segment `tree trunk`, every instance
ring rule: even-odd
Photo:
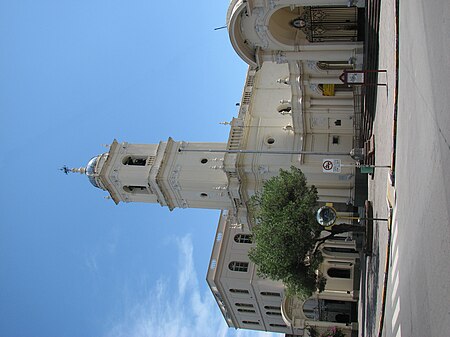
[[[331,231],[331,233],[336,234],[344,233],[349,232],[356,232],[363,233],[366,231],[366,227],[364,226],[359,225],[339,224],[340,225],[336,225],[332,226]]]
[[[337,235],[342,233],[351,232],[365,233],[366,231],[366,227],[364,226],[356,225],[342,224],[338,224],[340,225],[336,225],[332,226],[331,230],[327,230],[330,234],[327,236],[316,239],[316,245],[312,252],[314,254],[324,242],[333,238]]]

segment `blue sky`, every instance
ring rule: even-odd
[[[226,30],[213,31],[215,27],[224,26],[228,1],[182,1],[160,2],[145,0],[20,0],[12,1],[0,0],[0,175],[2,188],[0,205],[0,337],[48,337],[197,336],[257,336],[261,334],[228,329],[206,285],[205,277],[218,217],[218,211],[194,210],[168,210],[157,205],[139,204],[114,204],[103,191],[93,188],[85,177],[77,175],[65,176],[58,169],[64,165],[75,167],[84,166],[92,156],[107,151],[102,145],[114,140],[141,143],[156,143],[169,137],[189,141],[226,141],[229,128],[217,123],[230,120],[236,113],[235,103],[240,100],[247,67],[232,50]]]

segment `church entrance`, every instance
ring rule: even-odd
[[[313,320],[320,321],[349,324],[353,322],[357,322],[358,317],[357,312],[357,303],[355,302],[319,299],[310,299],[305,302],[303,307],[303,311],[306,317]]]
[[[364,26],[365,14],[363,8],[351,7],[335,7],[331,6],[317,7],[309,6],[303,8],[301,15],[291,21],[290,24],[304,33],[309,42],[355,42],[364,40]]]

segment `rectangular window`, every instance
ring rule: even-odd
[[[235,303],[236,306],[241,307],[246,307],[253,308],[253,304],[243,303]]]
[[[248,325],[259,325],[259,322],[255,321],[251,321],[245,320],[241,322]]]
[[[263,296],[281,297],[281,294],[276,292],[261,292],[260,294]]]
[[[252,309],[248,309],[240,308],[236,311],[246,313],[255,313],[255,310]]]

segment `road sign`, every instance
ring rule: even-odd
[[[357,84],[361,85],[365,84],[365,71],[349,70],[348,71],[344,71],[339,77],[340,80],[345,84]]]
[[[333,84],[323,84],[323,96],[335,96],[335,85]]]
[[[377,80],[373,83],[368,83],[368,78],[367,78],[369,73],[385,73],[388,71],[384,70],[344,70],[344,71],[339,77],[339,78],[344,84],[351,85],[375,86],[385,86],[388,84],[381,84],[377,82]]]
[[[322,163],[323,172],[326,173],[340,173],[341,171],[341,160],[339,159],[323,159],[323,165]]]

